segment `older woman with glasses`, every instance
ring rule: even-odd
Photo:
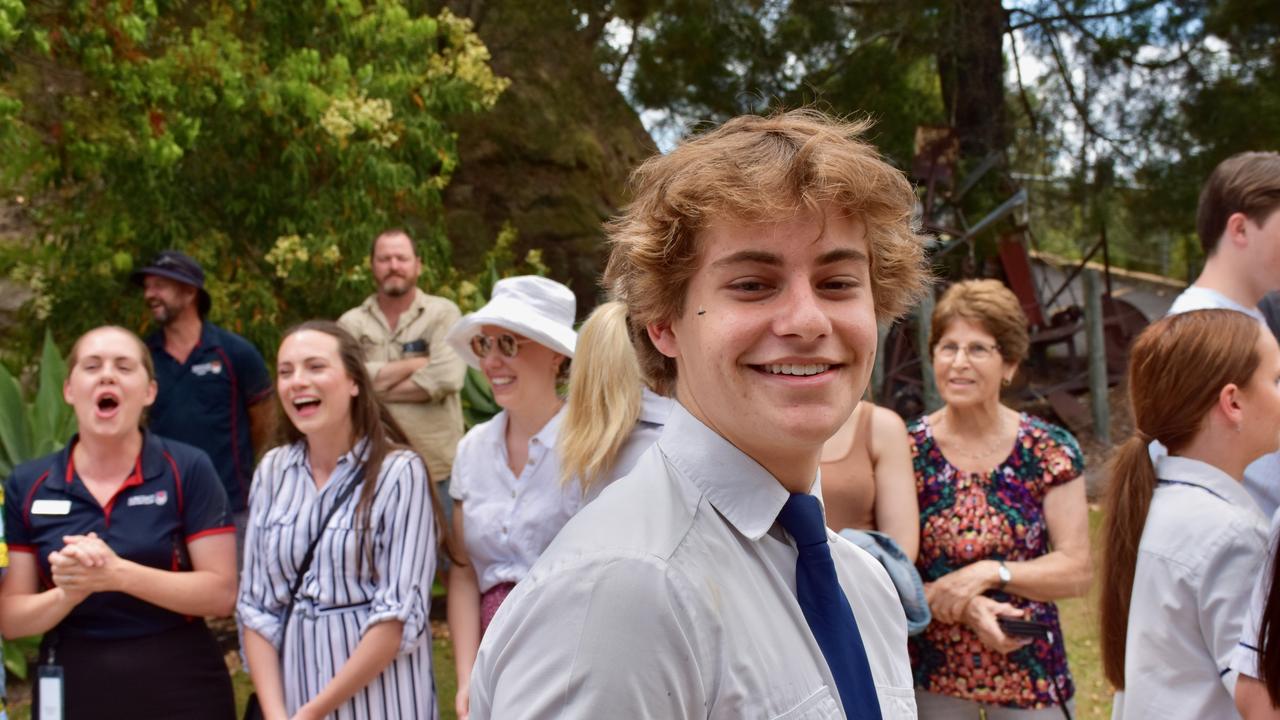
[[[910,643],[920,718],[978,718],[981,709],[989,719],[1058,717],[1074,693],[1054,600],[1085,594],[1091,577],[1082,452],[1066,430],[1006,406],[1001,401],[1001,388],[1010,383],[1029,347],[1026,319],[1014,294],[994,279],[957,282],[941,297],[933,315],[930,341],[935,378],[945,406],[909,426],[921,519],[921,540],[917,566],[924,580],[933,623]]]
[[[448,619],[454,647],[458,685],[456,705],[459,717],[467,717],[470,677],[482,634],[506,596],[583,502],[580,485],[560,483],[560,465],[555,449],[565,401],[556,392],[575,350],[577,337],[573,327],[576,305],[573,293],[563,284],[534,275],[502,279],[495,284],[489,304],[459,320],[445,339],[469,365],[483,372],[502,411],[489,421],[473,427],[461,441],[454,464],[450,492],[455,503],[453,517],[455,538],[461,539],[461,560],[449,573]]]

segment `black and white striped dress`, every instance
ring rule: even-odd
[[[257,468],[250,495],[250,516],[237,612],[241,625],[270,640],[281,654],[285,701],[290,715],[321,692],[348,659],[367,630],[376,623],[395,620],[405,623],[399,654],[383,672],[330,716],[339,720],[370,720],[437,717],[428,617],[431,585],[435,569],[436,538],[426,471],[420,457],[409,451],[394,451],[383,460],[371,513],[372,568],[359,549],[354,515],[360,493],[356,490],[326,525],[301,588],[286,635],[287,647],[280,651],[280,638],[290,585],[321,522],[345,486],[351,482],[367,442],[341,458],[325,487],[317,491],[310,468],[305,440],[269,451]]]

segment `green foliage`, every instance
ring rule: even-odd
[[[53,452],[62,447],[75,430],[75,415],[62,397],[62,390],[67,374],[67,367],[51,336],[46,333],[38,369],[38,379],[35,390],[29,399],[25,398],[21,383],[0,363],[0,476],[8,476],[16,465]]]
[[[487,380],[483,374],[473,368],[468,367],[461,395],[465,421],[468,428],[489,420],[501,410],[493,398],[492,391]]]
[[[21,383],[0,363],[0,477],[7,477],[17,465],[53,452],[61,448],[75,431],[75,415],[61,396],[67,373],[67,367],[51,336],[46,332],[38,369],[38,378],[34,392],[29,399],[25,398]],[[3,647],[3,658],[6,669],[19,679],[27,679],[28,663],[40,641],[39,637],[7,640]]]
[[[53,317],[69,336],[108,320],[138,327],[146,317],[137,291],[128,285],[128,273],[165,247],[184,249],[203,263],[214,304],[211,319],[251,338],[260,348],[273,349],[284,326],[309,317],[335,317],[370,291],[365,269],[370,240],[392,225],[408,227],[429,260],[430,291],[457,279],[442,222],[441,195],[459,161],[451,119],[489,109],[507,84],[488,69],[489,55],[466,21],[448,11],[423,15],[411,1],[261,3],[233,0],[198,3],[116,0],[32,5],[0,0],[0,157],[0,196],[22,198],[29,241],[0,251],[0,262],[35,291],[17,346],[31,347],[42,322]]]

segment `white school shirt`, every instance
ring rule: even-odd
[[[1242,635],[1230,658],[1230,666],[1233,671],[1257,679],[1261,677],[1258,668],[1258,653],[1261,646],[1260,623],[1264,613],[1273,577],[1272,563],[1276,562],[1273,551],[1280,536],[1280,510],[1272,516],[1269,537],[1267,542],[1268,558],[1253,586],[1248,612],[1245,618]]]
[[[472,720],[636,718],[733,718],[842,719],[844,715],[835,682],[797,601],[795,583],[797,552],[792,539],[775,521],[790,494],[764,468],[676,404],[657,444],[641,457],[632,473],[614,483],[572,519],[502,606],[483,638],[472,677],[470,704]],[[828,529],[837,576],[853,610],[866,649],[883,716],[887,720],[916,717],[903,608],[884,568],[868,554]]]
[[[601,478],[587,491],[584,502],[589,502],[599,496],[603,489],[616,480],[630,473],[640,458],[659,438],[675,404],[674,400],[657,394],[643,387],[641,411],[634,427],[619,449],[612,467],[607,475]]]
[[[561,483],[559,462],[555,449],[557,434],[564,412],[563,407],[528,442],[528,461],[517,478],[509,468],[505,437],[508,415],[505,409],[488,421],[472,428],[459,443],[449,490],[452,498],[462,503],[465,548],[472,564],[482,593],[501,583],[521,581],[556,534],[582,505],[580,483]]]
[[[1280,452],[1263,455],[1248,466],[1244,474],[1244,486],[1264,515],[1269,517],[1280,508]],[[1244,306],[1216,291],[1191,285],[1178,296],[1168,311],[1169,315],[1200,309],[1223,309],[1232,310],[1246,314],[1258,321],[1265,332],[1271,332],[1265,318],[1258,308]],[[1152,459],[1168,452],[1158,443],[1152,443]]]
[[[1189,458],[1165,456],[1156,462],[1157,484],[1140,541],[1126,638],[1125,691],[1116,693],[1112,720],[1239,718],[1232,696],[1237,676],[1228,661],[1239,639],[1249,600],[1249,589],[1265,561],[1267,522],[1241,485],[1216,467]]]

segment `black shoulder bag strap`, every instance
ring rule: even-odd
[[[292,584],[290,590],[289,602],[283,621],[281,632],[280,650],[283,654],[288,624],[292,614],[300,588],[313,560],[314,554],[326,528],[332,518],[354,492],[364,481],[365,466],[361,465],[357,471],[355,479],[344,488],[326,514],[299,567],[298,574]]]

